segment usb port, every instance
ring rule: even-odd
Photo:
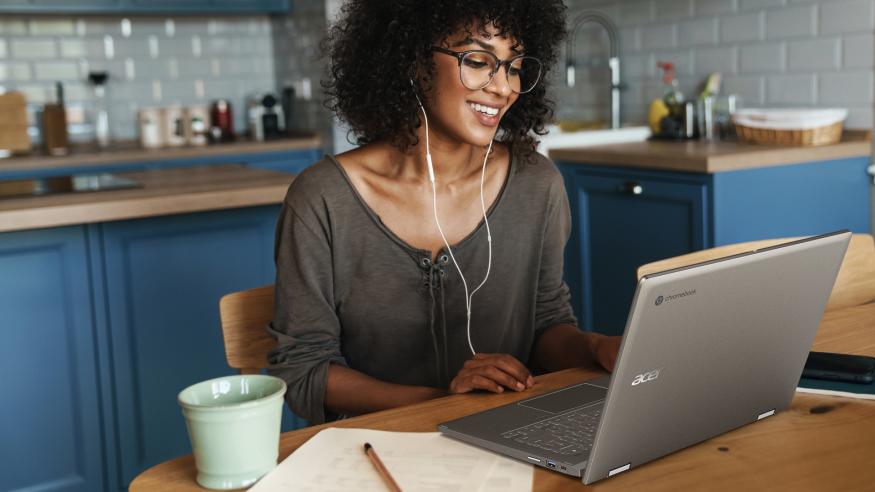
[[[547,467],[552,468],[556,468],[556,463],[548,460],[546,463]]]

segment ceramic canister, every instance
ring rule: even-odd
[[[277,465],[282,412],[286,384],[282,379],[264,375],[235,375],[209,380],[195,384],[181,391],[177,399],[182,407],[191,441],[196,467],[198,471],[197,482],[202,486],[213,489],[236,489],[250,486]]]

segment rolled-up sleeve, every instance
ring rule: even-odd
[[[547,211],[543,234],[540,266],[536,298],[535,321],[535,343],[547,329],[559,324],[577,324],[571,304],[570,290],[563,278],[564,250],[571,233],[571,218],[568,200],[561,177],[557,171],[551,187],[549,196],[550,204]]]
[[[276,275],[274,317],[267,330],[277,339],[277,346],[269,355],[269,374],[282,378],[287,384],[286,402],[295,414],[316,424],[337,418],[325,411],[324,404],[329,363],[347,364],[340,351],[341,326],[335,310],[331,245],[328,232],[310,210],[297,210],[287,197],[277,223],[275,251]]]

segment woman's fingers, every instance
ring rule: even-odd
[[[525,387],[530,387],[535,383],[528,369],[522,363],[512,356],[505,354],[476,354],[474,358],[467,360],[464,366],[467,369],[473,369],[488,366],[495,366],[505,373],[509,374]],[[509,386],[509,388],[515,388],[515,384]]]

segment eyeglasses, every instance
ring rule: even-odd
[[[432,46],[433,51],[457,57],[459,65],[461,83],[470,90],[478,90],[485,87],[491,83],[496,72],[504,65],[508,84],[512,91],[521,94],[531,91],[537,84],[540,78],[542,64],[538,59],[530,56],[521,55],[505,60],[501,60],[491,52],[480,50],[472,50],[459,52],[436,46]]]

